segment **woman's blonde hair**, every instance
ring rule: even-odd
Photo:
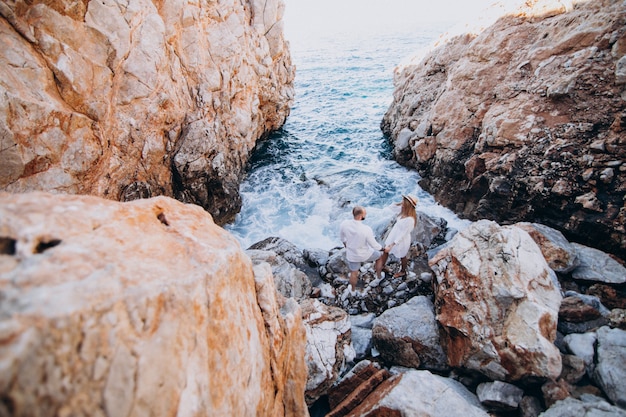
[[[415,208],[411,203],[410,201],[403,197],[402,204],[400,215],[402,217],[409,217],[409,216],[413,217],[415,226],[417,223],[417,217]]]

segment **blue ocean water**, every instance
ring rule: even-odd
[[[419,197],[418,210],[447,220],[452,227],[459,229],[467,224],[439,205],[418,186],[418,173],[402,167],[392,159],[390,146],[380,130],[380,122],[393,97],[393,70],[403,59],[431,44],[442,33],[437,28],[407,35],[332,38],[292,47],[292,59],[297,68],[295,85],[296,97],[291,113],[282,129],[258,144],[246,178],[240,187],[243,206],[234,223],[225,227],[240,240],[244,248],[268,237],[275,236],[285,238],[302,249],[330,249],[341,244],[338,238],[339,223],[350,216],[354,204],[364,205],[368,211],[366,222],[377,231],[387,224],[392,214],[385,207],[401,199],[401,194],[412,193]]]

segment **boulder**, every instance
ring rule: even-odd
[[[554,273],[547,264],[539,248],[526,232],[514,226],[500,226],[493,222],[482,219],[456,235],[447,246],[429,260],[437,279],[435,294],[436,317],[443,330],[442,340],[450,366],[470,369],[484,374],[494,380],[515,381],[528,377],[557,378],[561,371],[561,356],[555,344],[558,312],[562,297]]]
[[[45,190],[57,193],[90,194],[123,201],[148,196],[165,195],[200,205],[209,211],[217,223],[222,224],[233,218],[242,205],[238,189],[248,159],[258,140],[284,124],[293,100],[295,71],[283,33],[283,0],[193,3],[171,0],[156,3],[148,0],[119,1],[115,0],[68,2],[60,0],[42,2],[2,2],[0,29],[3,46],[0,50],[0,162],[0,189],[13,192]]]
[[[475,395],[457,381],[433,374],[428,371],[409,370],[393,376],[377,386],[376,390],[366,397],[361,404],[345,415],[351,417],[370,415],[381,415],[415,417],[434,417],[458,415],[466,417],[488,417],[489,415],[479,402]],[[391,368],[392,374],[395,368]]]
[[[392,365],[441,371],[448,369],[446,355],[441,346],[438,327],[434,312],[433,302],[425,296],[418,296],[397,307],[385,311],[375,320],[372,332],[373,342],[382,359],[388,364]]]
[[[271,266],[276,288],[284,297],[293,298],[300,301],[309,297],[312,290],[312,285],[307,275],[274,251],[248,249],[246,252],[254,264],[267,263]]]
[[[577,252],[581,264],[571,272],[574,279],[588,281],[597,281],[601,283],[614,284],[622,284],[626,283],[626,268],[620,263],[607,254],[599,250],[579,244],[572,243]]]
[[[191,416],[202,414],[227,415],[302,416],[307,414],[304,392],[306,380],[305,333],[299,305],[276,294],[269,264],[254,267],[234,237],[219,227],[202,208],[162,197],[120,203],[95,197],[39,193],[17,194],[0,193],[0,294],[1,355],[0,370],[1,415],[29,416],[77,415],[122,416],[132,415]]]
[[[512,411],[517,409],[523,397],[524,391],[516,386],[500,381],[480,383],[477,388],[477,396],[482,405],[491,410],[500,411]]]
[[[621,408],[626,409],[626,386],[624,382],[626,379],[626,331],[619,329],[611,329],[608,327],[602,327],[596,332],[597,336],[597,346],[596,350],[597,360],[597,364],[594,374],[595,379],[604,392],[613,403]]]
[[[540,248],[542,253],[548,264],[555,272],[568,273],[580,264],[577,257],[577,252],[572,244],[559,231],[544,225],[536,223],[520,222],[514,225],[523,229],[530,235]]]
[[[325,305],[315,299],[309,299],[301,302],[303,320],[306,331],[306,349],[305,358],[308,369],[308,375],[305,396],[307,404],[311,405],[323,395],[327,394],[329,389],[346,369],[348,364],[354,360],[355,353],[351,343],[351,331],[349,318],[346,312],[338,308]]]

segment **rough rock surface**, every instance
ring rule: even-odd
[[[351,417],[362,416],[396,416],[419,417],[457,416],[476,417],[485,417],[489,415],[479,402],[475,395],[457,381],[435,375],[427,371],[408,370],[404,373],[397,374],[381,383],[374,392],[367,397],[361,404],[346,415]]]
[[[502,223],[525,221],[538,222],[562,231],[569,239],[613,253],[626,260],[626,23],[626,3],[617,0],[569,1],[538,0],[527,2],[521,11],[504,17],[477,35],[469,34],[456,37],[396,71],[394,99],[383,119],[381,128],[394,144],[394,153],[400,162],[416,168],[423,177],[420,184],[441,203],[463,216],[473,220],[486,218]]]
[[[433,302],[427,297],[419,296],[413,298],[401,305],[385,311],[375,320],[372,330],[373,342],[382,359],[389,365],[394,365],[438,371],[444,371],[448,370],[446,355],[441,346],[438,326],[435,318]]]
[[[626,379],[626,368],[624,365],[626,362],[626,331],[618,329],[611,329],[607,327],[602,327],[597,331],[598,343],[597,352],[598,364],[595,370],[595,377],[602,388],[612,402],[622,408],[626,409],[626,386],[623,381]]]
[[[313,404],[319,397],[326,394],[328,390],[345,370],[348,362],[352,362],[356,356],[350,340],[351,331],[349,318],[346,312],[338,308],[324,305],[317,300],[310,299],[301,302],[304,326],[305,324],[307,342],[305,356],[308,372],[308,378],[306,384],[306,400],[309,405]]]
[[[257,140],[283,125],[292,102],[295,71],[283,34],[282,16],[284,5],[282,0],[262,0],[193,2],[136,0],[36,1],[13,0],[0,3],[0,177],[0,189],[15,192],[45,190],[60,193],[91,194],[124,201],[158,195],[165,195],[204,206],[219,225],[233,217],[240,209],[239,184],[246,161]]]
[[[199,207],[164,197],[121,203],[94,197],[42,193],[0,195],[0,416],[116,416],[141,415],[176,416],[223,415],[307,416],[304,395],[307,371],[304,359],[305,333],[299,305],[276,294],[269,264],[254,267],[235,239],[212,221],[211,216]]]
[[[514,226],[501,226],[486,220],[480,220],[456,235],[445,248],[438,252],[429,262],[437,278],[435,301],[437,319],[443,329],[443,342],[450,366],[464,368],[480,372],[493,379],[507,381],[514,381],[530,377],[557,378],[561,372],[561,355],[554,344],[559,308],[562,298],[554,273],[547,264],[539,248],[526,232]]]

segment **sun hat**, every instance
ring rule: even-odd
[[[404,198],[409,201],[410,204],[415,208],[418,201],[417,197],[411,194],[407,194],[409,195],[403,195],[403,199]]]

